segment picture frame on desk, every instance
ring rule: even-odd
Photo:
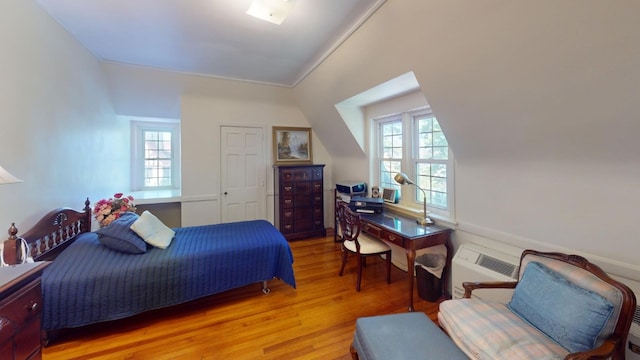
[[[273,157],[275,165],[290,164],[312,164],[312,139],[311,128],[297,127],[278,127],[274,126],[272,129],[273,147]]]

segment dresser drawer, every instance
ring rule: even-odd
[[[280,220],[284,223],[288,223],[292,222],[294,217],[294,213],[293,209],[283,209],[283,210],[281,214],[282,219]]]
[[[4,340],[6,339],[10,339],[16,331],[16,327],[14,325],[8,318],[4,317],[0,317],[0,343],[4,344]],[[1,345],[0,344],[0,348],[3,348],[5,346]],[[0,351],[0,355],[4,352]],[[8,343],[11,344],[11,342]]]
[[[312,206],[314,200],[311,196],[307,195],[295,195],[293,201],[294,205],[297,209],[304,208],[308,208]]]
[[[283,182],[291,182],[293,179],[293,170],[289,169],[285,169],[287,170],[282,170],[280,175],[281,179],[279,179]]]
[[[315,194],[322,194],[323,190],[323,186],[322,181],[316,181],[312,182],[312,192]]]
[[[293,190],[295,194],[305,195],[306,194],[311,194],[312,190],[311,183],[307,181],[301,181],[303,182],[298,182],[294,183],[294,190]]]
[[[280,227],[280,231],[284,234],[292,233],[294,229],[293,222],[283,223],[285,222],[283,222]]]
[[[320,168],[316,168],[312,169],[312,179],[315,180],[322,180],[323,178],[323,168],[319,167]]]
[[[294,204],[294,197],[291,195],[285,195],[287,196],[282,196],[282,201],[281,206],[286,209],[288,208],[292,208]]]
[[[14,357],[16,359],[37,359],[41,358],[40,353],[41,344],[40,327],[41,329],[40,314],[42,305],[41,296],[41,288],[39,279],[29,283],[12,294],[0,303],[0,319],[2,339],[7,339],[6,335],[12,338]],[[7,343],[1,343],[0,347],[4,348]]]
[[[41,309],[41,289],[39,281],[34,281],[14,293],[0,304],[0,317],[8,319],[13,323],[19,326],[29,321],[38,320]]]
[[[296,208],[294,214],[294,221],[298,222],[301,221],[307,220],[311,220],[311,219],[313,215],[313,209],[310,207],[307,207],[303,208]]]
[[[312,179],[312,170],[310,169],[300,169],[294,171],[293,178],[294,181],[308,181]]]
[[[20,334],[15,337],[15,353],[16,359],[40,359],[41,345],[41,336],[40,331],[41,325],[40,321],[31,321],[25,325]]]
[[[284,183],[282,184],[281,185],[281,194],[284,195],[289,195],[293,194],[294,186],[293,188],[293,183]]]

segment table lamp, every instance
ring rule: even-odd
[[[402,185],[406,184],[413,185],[417,188],[421,190],[423,194],[423,218],[417,219],[417,223],[424,226],[431,225],[435,223],[427,216],[427,198],[425,190],[419,186],[413,181],[408,178],[406,174],[402,173],[395,173],[394,180],[398,183]]]
[[[22,181],[11,174],[3,168],[0,165],[0,185],[3,184],[19,183],[22,182]]]
[[[2,254],[0,252],[0,256],[2,256],[2,264],[15,264],[20,257],[21,248],[18,244],[18,240],[16,236],[17,230],[13,223],[9,231],[9,238],[4,241]],[[17,178],[0,166],[0,185],[6,184],[19,183],[23,181]]]

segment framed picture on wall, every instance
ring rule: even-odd
[[[311,128],[291,127],[274,127],[272,136],[273,138],[273,152],[274,164],[312,164],[312,151]]]

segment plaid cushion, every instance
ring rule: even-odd
[[[438,317],[440,325],[444,328],[458,346],[469,356],[476,359],[503,359],[507,360],[516,359],[563,359],[569,352],[558,344],[510,311],[505,304],[477,299],[458,299],[441,302]]]

